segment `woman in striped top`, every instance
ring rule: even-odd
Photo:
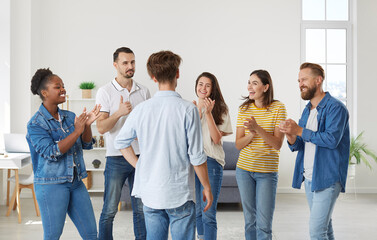
[[[223,168],[225,164],[225,154],[222,145],[222,136],[228,135],[233,133],[227,105],[225,103],[217,80],[215,76],[208,72],[203,72],[196,80],[195,90],[198,97],[198,102],[193,102],[198,108],[201,121],[204,150],[207,156],[207,161],[208,173],[213,199],[212,205],[205,213],[203,210],[207,203],[203,201],[203,188],[197,176],[195,176],[196,194],[196,220],[198,239],[212,240],[217,239],[217,229],[216,212],[219,195],[222,182],[223,172]]]
[[[283,143],[284,135],[279,131],[278,127],[280,122],[286,119],[286,110],[284,104],[279,101],[273,99],[273,89],[272,80],[269,73],[263,69],[251,72],[247,88],[250,96],[245,97],[245,101],[239,108],[236,133],[236,147],[241,150],[237,164],[236,173],[236,177],[241,197],[245,221],[245,235],[246,239],[272,239],[272,223],[275,204],[275,200],[278,178],[279,151]]]

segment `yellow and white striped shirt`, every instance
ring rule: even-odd
[[[275,149],[264,141],[262,137],[256,134],[250,143],[241,150],[237,164],[238,167],[244,170],[255,172],[278,172],[279,156],[280,151]],[[259,125],[268,133],[273,134],[275,127],[279,126],[280,122],[285,120],[287,115],[285,105],[279,101],[275,101],[266,108],[257,108],[254,104],[250,104],[248,109],[246,110],[239,108],[237,120],[237,128],[245,128],[245,135],[251,132],[244,126],[245,120],[253,116]]]

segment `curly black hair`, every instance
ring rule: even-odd
[[[42,69],[38,69],[32,78],[31,82],[31,86],[30,88],[33,95],[39,95],[42,100],[43,100],[43,97],[41,93],[42,90],[46,89],[46,85],[52,76],[54,76],[54,75],[51,70],[48,69],[50,68],[44,69],[40,68]]]

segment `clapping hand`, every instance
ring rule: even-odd
[[[91,112],[87,113],[86,113],[87,117],[86,125],[89,126],[100,116],[100,112],[101,106],[100,104],[96,104]],[[84,112],[86,112],[86,109],[87,108],[84,108]]]
[[[246,119],[245,123],[244,121],[244,126],[248,129],[249,129],[250,132],[257,132],[258,128],[260,127],[253,116],[252,115],[250,119]]]
[[[282,121],[280,122],[279,126],[280,132],[285,133],[286,136],[288,141],[290,144],[294,144],[298,135],[301,136],[303,128],[298,125],[297,124],[294,120],[290,119],[286,119],[288,120]]]
[[[300,131],[302,131],[302,128],[299,126],[297,124],[294,120],[290,119],[286,119],[288,120],[282,121],[280,122],[279,126],[280,132],[282,132],[286,134],[287,136],[290,135],[296,135],[296,136],[300,134]]]
[[[84,132],[82,131],[84,131],[86,122],[88,118],[85,110],[86,110],[84,107],[84,112],[79,116],[77,117],[76,115],[74,123],[75,129],[76,132],[77,130],[80,135]]]
[[[210,98],[206,98],[204,99],[204,103],[205,113],[207,114],[211,114],[215,104],[215,100],[211,100]]]

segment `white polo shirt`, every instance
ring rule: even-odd
[[[133,80],[132,88],[130,92],[125,88],[121,87],[115,79],[103,86],[97,91],[96,98],[96,104],[101,104],[101,112],[108,112],[110,117],[113,114],[119,109],[120,97],[123,96],[123,102],[130,101],[133,109],[140,103],[150,98],[150,93],[148,89],[144,86],[138,83]],[[128,116],[127,115],[120,118],[117,122],[112,129],[104,134],[105,138],[106,150],[106,156],[122,156],[121,152],[114,147],[114,141],[120,130],[124,124]],[[131,143],[135,154],[140,154],[137,139]]]

